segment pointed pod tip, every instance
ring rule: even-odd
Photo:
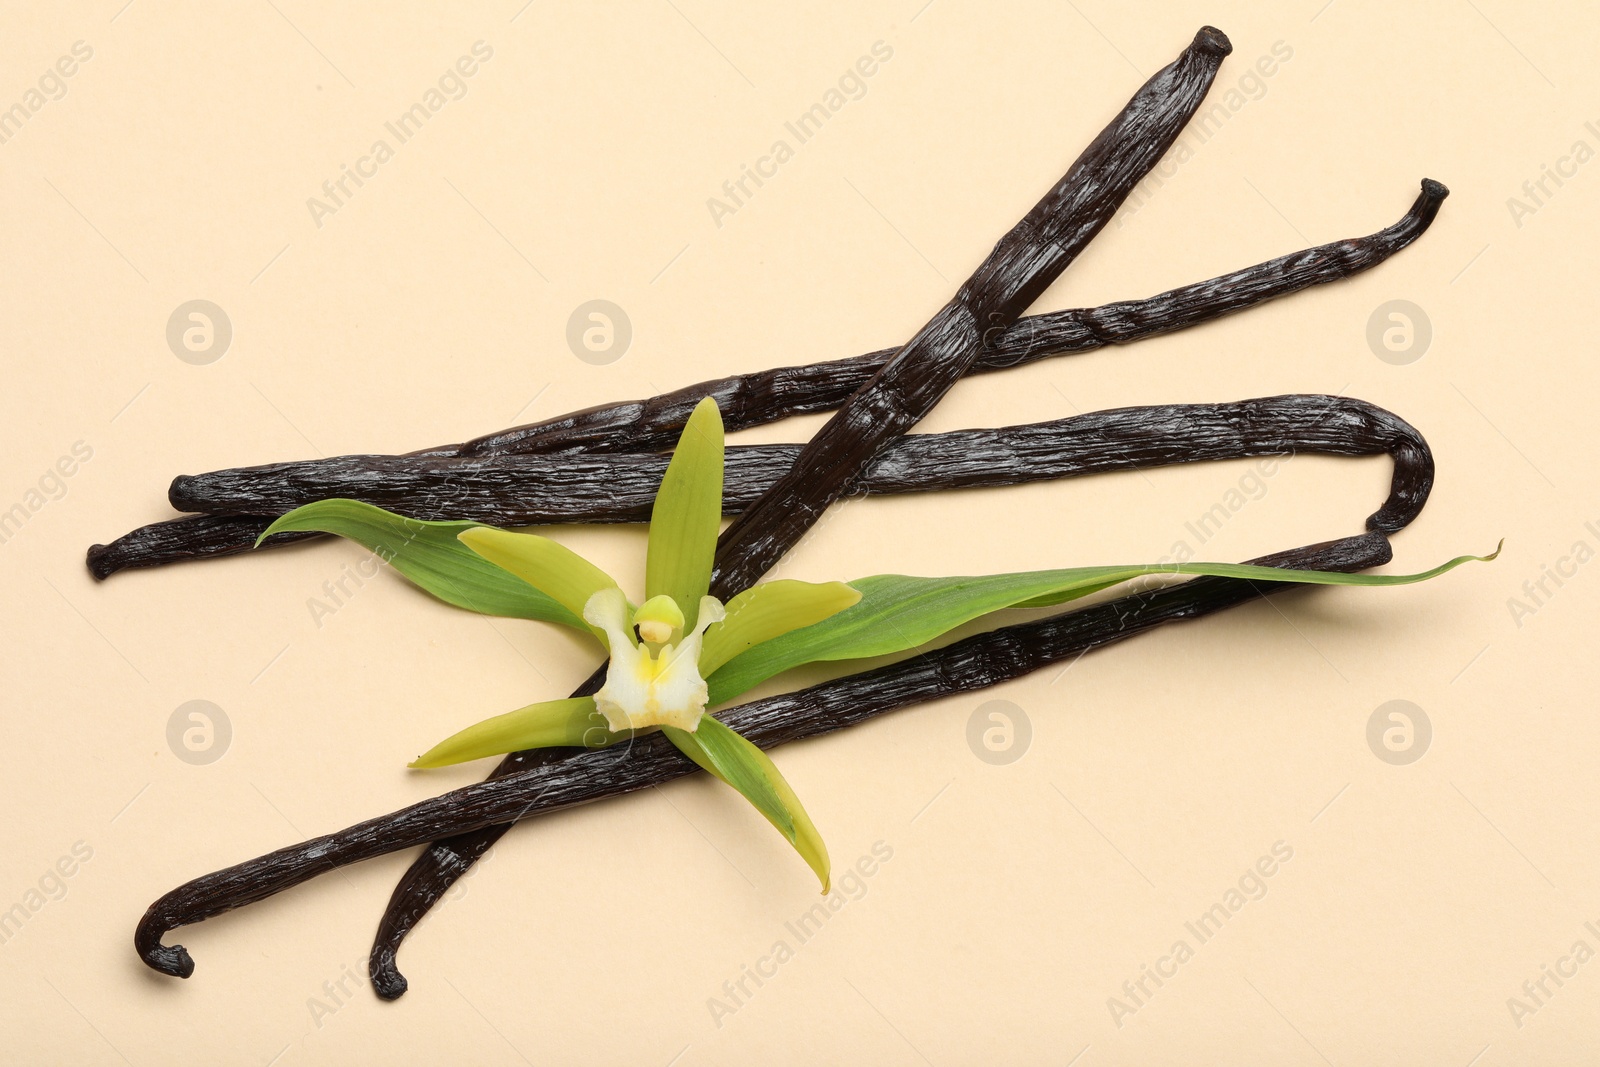
[[[85,562],[93,578],[97,581],[103,581],[116,571],[118,567],[111,558],[112,551],[111,546],[100,544],[90,545],[86,553]]]
[[[1232,53],[1233,45],[1225,33],[1216,27],[1209,25],[1205,25],[1197,32],[1191,47],[1197,51],[1224,57]]]
[[[140,949],[141,959],[152,969],[176,978],[186,979],[192,976],[195,966],[193,959],[182,945],[163,945],[158,942],[152,947]]]

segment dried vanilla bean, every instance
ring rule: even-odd
[[[161,943],[167,932],[264,899],[339,867],[453,835],[462,836],[528,817],[634,791],[696,773],[698,769],[657,733],[636,738],[624,750],[585,751],[434,797],[408,807],[192,880],[154,901],[137,926],[134,939],[140,958],[155,971],[188,978],[195,964],[185,948]],[[829,733],[901,707],[991,686],[1169,622],[1208,614],[1267,593],[1268,587],[1233,579],[1198,578],[1168,589],[1137,594],[1051,618],[989,631],[889,666],[734,708],[717,716],[762,748]],[[1392,556],[1387,540],[1377,532],[1259,558],[1255,563],[1294,568],[1351,571],[1382,565]]]
[[[968,375],[1007,369],[1056,356],[1076,354],[1181,330],[1314,286],[1348,278],[1380,264],[1427,232],[1449,191],[1440,182],[1424,178],[1417,200],[1397,222],[1368,236],[1333,241],[1149,297],[1088,308],[1068,309],[1020,318],[979,355]],[[897,349],[886,349],[849,359],[769,370],[695,384],[645,400],[605,405],[480,437],[459,447],[458,455],[612,451],[642,452],[670,448],[695,405],[707,395],[716,398],[730,432],[798,415],[832,410],[879,371]]]
[[[1361,400],[1337,396],[1294,394],[1218,404],[1176,404],[1113,409],[1030,425],[905,436],[890,442],[868,465],[850,491],[859,496],[1000,486],[1181,463],[1306,452],[1367,456],[1420,440],[1414,429],[1393,414]],[[646,522],[668,460],[665,453],[481,457],[349,456],[336,475],[306,463],[235,469],[202,476],[206,496],[236,510],[282,512],[329,496],[359,500],[423,520],[469,520],[504,526]],[[725,460],[724,511],[738,515],[794,465],[802,445],[728,446]]]
[[[1108,344],[1123,344],[1196,325],[1316,285],[1347,278],[1379,264],[1414,241],[1429,227],[1448,191],[1439,182],[1424,180],[1419,198],[1399,221],[1369,236],[1331,242],[1148,298],[1022,318],[1004,333],[993,349],[983,352],[969,374],[1005,369],[1054,356],[1087,352]],[[872,376],[895,350],[888,349],[851,359],[764,371],[696,384],[649,399],[602,406],[481,437],[462,445],[435,448],[410,455],[439,457],[582,452],[649,452],[669,447],[696,403],[705,396],[716,396],[730,430],[753,427],[795,415],[831,410]],[[90,573],[101,580],[120,570],[235,554],[250,549],[275,516],[208,514],[153,523],[88,551]],[[322,536],[317,534],[277,534],[262,547],[275,547]],[[198,510],[221,511],[187,487],[181,498]],[[337,471],[350,456],[311,461]]]
[[[1203,99],[1231,45],[1222,31],[1203,26],[1179,58],[1149,79],[1077,159],[1058,183],[1004,236],[946,306],[843,404],[801,450],[793,466],[733,521],[718,540],[710,594],[724,600],[750,586],[807,532],[830,504],[848,491],[883,447],[913,427],[1002,335],[1109,221],[1125,199],[1174,142]],[[415,862],[404,881],[418,891],[415,899],[392,898],[390,907],[412,914],[422,911],[504,831],[487,826],[459,839],[438,843]],[[508,774],[533,758],[516,752],[501,762],[494,775]],[[591,694],[599,684],[598,672],[573,695]],[[382,962],[376,948],[369,964],[376,974]],[[382,977],[403,985],[397,971]]]
[[[1320,453],[1356,456],[1387,453],[1394,459],[1389,493],[1383,505],[1366,520],[1368,530],[1393,534],[1418,515],[1431,490],[1435,463],[1422,435],[1396,415],[1362,401],[1339,397],[1293,395],[1221,405],[1170,405],[1096,413],[1050,425],[1074,424],[1096,430],[1080,442],[1091,446],[1060,453],[1056,461],[1073,466],[1076,474],[1255,456]],[[490,827],[436,843],[415,861],[396,888],[380,922],[368,964],[374,991],[384,999],[396,999],[408,988],[395,963],[400,943],[427,911],[506,829]],[[569,758],[571,750],[545,749],[508,755],[494,771],[497,777]],[[603,670],[593,675],[577,693],[593,692],[603,679]],[[1040,457],[1036,455],[1008,473],[1024,475]],[[897,442],[897,447],[937,435],[922,435]],[[938,467],[929,467],[930,476],[939,476]]]
[[[1205,96],[1232,45],[1221,31],[1206,25],[1175,61],[1152,76],[1085,150],[1058,183],[998,243],[951,300],[864,385],[850,396],[809,440],[792,467],[754,505],[742,512],[720,536],[712,586],[713,595],[727,596],[751,586],[852,484],[884,445],[913,427],[1002,335],[1108,223],[1129,194],[1172,145]]]
[[[834,498],[856,490],[887,443],[913,425],[973,363],[1106,219],[1093,220],[1102,200],[1074,204],[1062,217],[1060,187],[997,250],[951,304],[844,405],[841,413],[733,526],[718,551],[719,588],[733,591],[765,571]],[[266,896],[338,865],[450,833],[452,842],[499,835],[504,821],[642,787],[692,772],[692,767],[657,738],[642,738],[605,768],[587,753],[539,760],[535,766],[410,807],[402,811],[192,882],[151,905],[134,938],[147,965],[185,976],[194,966],[183,948],[161,946],[163,932]],[[723,718],[763,747],[840,728],[907,703],[993,684],[1171,619],[1206,613],[1254,595],[1252,583],[1200,579],[1172,589],[1130,597],[1071,615],[991,632],[892,666],[807,690],[809,701],[782,697],[730,710]],[[1328,569],[1359,569],[1388,561],[1388,545],[1379,532],[1271,557],[1263,562]],[[1427,476],[1412,480],[1413,489],[1371,519],[1374,529],[1405,524],[1426,496]],[[396,894],[448,885],[475,856],[430,882],[408,881]],[[1227,54],[1226,39],[1204,30],[1189,52]],[[1116,145],[1102,145],[1108,131],[1084,157],[1105,148],[1094,168],[1115,171]]]

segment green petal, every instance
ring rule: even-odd
[[[741,793],[783,834],[819,878],[824,894],[831,889],[831,867],[826,847],[814,825],[793,791],[771,760],[763,751],[720,721],[708,715],[701,719],[695,733],[667,726],[662,729],[675,745],[701,767]]]
[[[465,546],[488,562],[510,573],[548,596],[580,620],[589,598],[603,589],[618,588],[615,580],[578,554],[554,541],[540,535],[507,531],[491,527],[478,526],[460,532],[458,538]],[[593,633],[609,648],[608,639],[602,630],[584,623],[584,628]]]
[[[702,676],[706,676],[755,645],[772,640],[788,632],[813,625],[853,606],[861,599],[861,594],[849,585],[837,582],[819,584],[785,579],[756,585],[735,596],[726,606],[726,620],[710,627],[706,632],[699,661]]]
[[[1438,576],[1466,562],[1493,560],[1500,549],[1488,556],[1461,556],[1425,572],[1401,575],[1354,574],[1217,563],[1096,567],[1004,574],[980,577],[922,578],[883,574],[851,582],[862,595],[857,604],[812,626],[790,632],[738,655],[707,678],[711,706],[723,703],[774,675],[809,662],[867,658],[905,651],[935,639],[981,616],[1007,608],[1054,606],[1145,575],[1202,575],[1263,581],[1352,586],[1390,586],[1414,583]]]
[[[263,539],[279,532],[310,531],[335,534],[358,542],[393,565],[394,569],[423,590],[444,602],[482,614],[553,622],[588,630],[579,612],[572,612],[519,578],[477,556],[458,541],[458,534],[477,525],[469,522],[426,522],[405,517],[368,504],[348,499],[327,499],[302,506],[277,519],[262,535]]]
[[[685,426],[670,461],[654,503],[650,523],[646,567],[646,598],[670,595],[685,615],[685,633],[693,629],[700,599],[708,592],[721,517],[724,459],[724,430],[716,402],[708,396],[698,404]]]
[[[538,703],[482,721],[455,734],[436,745],[409,765],[414,768],[433,768],[527,749],[563,746],[601,748],[630,735],[610,732],[592,697],[581,697]]]

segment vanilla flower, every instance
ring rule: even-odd
[[[619,588],[597,591],[584,606],[583,620],[605,632],[612,652],[606,682],[593,699],[613,732],[667,724],[693,733],[698,726],[708,698],[708,687],[698,668],[705,629],[725,619],[725,607],[709,594],[700,599],[696,627],[684,634],[682,616],[670,598],[662,598],[677,621],[653,617],[645,612],[655,601],[631,612]]]
[[[652,512],[646,562],[646,599],[636,608],[613,578],[571,550],[546,537],[476,525],[460,531],[457,539],[479,557],[521,579],[582,622],[610,653],[604,683],[594,696],[542,702],[490,719],[446,739],[412,764],[417,767],[437,766],[520,749],[557,745],[602,746],[638,730],[660,728],[691,759],[744,794],[799,850],[827,888],[829,881],[827,851],[792,791],[766,754],[706,712],[709,677],[721,666],[752,647],[828,618],[855,604],[861,595],[848,584],[777,580],[743,590],[726,604],[708,594],[721,516],[723,481],[723,429],[716,403],[708,398],[695,409],[670,460]]]

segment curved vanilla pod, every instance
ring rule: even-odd
[[[466,786],[334,833],[291,846],[187,882],[154,901],[137,925],[134,938],[137,953],[150,968],[175,977],[190,977],[195,964],[185,948],[161,943],[165,933],[264,899],[339,867],[454,835],[501,828],[501,824],[659,785],[698,771],[659,733],[634,738],[621,753],[613,749],[571,752],[512,774]],[[717,716],[762,748],[829,733],[901,707],[992,686],[1171,621],[1198,617],[1266,594],[1267,590],[1245,580],[1198,578],[1174,587],[1125,597],[1041,621],[1000,628],[882,668],[737,707]],[[1392,557],[1387,540],[1378,532],[1258,558],[1256,564],[1308,569],[1352,571],[1383,565]]]
[[[1110,220],[1125,199],[1174,142],[1203,99],[1231,45],[1222,31],[1203,26],[1180,56],[1149,79],[1031,211],[1004,236],[946,306],[847,400],[808,445],[803,470],[781,478],[769,494],[771,502],[745,513],[724,533],[726,543],[739,549],[719,564],[736,592],[767,570],[788,546],[782,527],[797,521],[809,527],[883,443],[912,427],[1004,332]],[[104,559],[106,553],[89,550],[91,571]]]
[[[710,593],[723,601],[753,584],[807,532],[831,503],[847,493],[882,447],[912,428],[1004,333],[1108,222],[1125,199],[1167,151],[1202,102],[1231,46],[1224,33],[1206,25],[1175,61],[1152,76],[1081,154],[1048,193],[1003,237],[947,304],[843,403],[802,449],[793,464],[724,530],[717,544]],[[432,867],[428,885],[448,885],[505,831],[487,826],[463,840],[441,844],[418,859],[413,867]],[[494,775],[510,773],[521,757],[514,753],[502,761]],[[426,910],[422,902],[390,901],[404,911]],[[586,695],[594,678],[574,695]]]
[[[1340,397],[1271,397],[1235,405],[1170,405],[1082,416],[1100,429],[1091,438],[1097,451],[1083,450],[1073,461],[1082,463],[1080,474],[1104,470],[1143,469],[1197,460],[1197,451],[1205,451],[1204,459],[1230,459],[1300,453],[1326,453],[1352,456],[1388,452],[1394,461],[1387,500],[1365,520],[1368,530],[1387,535],[1406,527],[1421,511],[1434,484],[1434,459],[1425,439],[1401,418],[1367,403]],[[405,872],[381,917],[368,964],[374,992],[390,1001],[406,992],[406,981],[395,962],[401,941],[460,876],[510,827],[488,827],[434,843]],[[571,749],[538,749],[510,754],[493,771],[497,777],[571,757]],[[595,691],[606,676],[602,666],[578,692],[578,696]],[[1283,437],[1269,437],[1267,426]]]
[[[1448,190],[1438,182],[1424,179],[1420,195],[1401,220],[1369,236],[1334,241],[1146,298],[1022,318],[1004,333],[993,349],[983,352],[969,374],[1001,370],[1055,356],[1077,354],[1183,329],[1314,286],[1347,278],[1378,265],[1419,237],[1431,225]],[[797,415],[832,410],[880,369],[895,350],[888,349],[851,359],[763,371],[695,384],[649,399],[605,405],[480,437],[461,445],[438,447],[409,455],[442,457],[589,452],[646,452],[669,448],[695,405],[707,395],[716,397],[730,432]],[[90,573],[102,580],[121,570],[248,552],[277,515],[204,514],[152,523],[87,551]],[[194,483],[182,478],[174,481],[175,506],[210,512],[222,510],[195,494]],[[331,457],[301,468],[306,476],[318,470],[338,471],[350,457]],[[261,547],[276,547],[325,535],[299,533],[274,535]]]
[[[980,354],[967,375],[1009,369],[1057,356],[1077,354],[1189,328],[1318,285],[1349,278],[1378,265],[1408,246],[1429,229],[1449,191],[1441,182],[1423,178],[1419,195],[1400,220],[1370,235],[1331,241],[1146,298],[1120,301],[1096,307],[1059,310],[1020,318]],[[458,447],[457,454],[470,456],[573,451],[647,451],[671,448],[696,403],[708,395],[716,398],[728,433],[795,416],[832,410],[868,381],[898,349],[890,348],[843,360],[772,369],[694,384],[648,399],[604,405],[479,437]]]
[[[1343,455],[1372,455],[1421,440],[1414,429],[1392,413],[1361,400],[1343,396],[1294,394],[1215,404],[1171,404],[1112,409],[1034,424],[903,436],[889,443],[872,459],[850,490],[852,495],[882,495],[993,487],[1193,462],[1310,452]],[[233,469],[202,476],[205,495],[231,508],[281,513],[327,497],[354,499],[422,520],[467,520],[502,526],[647,522],[669,455],[654,453],[538,456],[442,457],[351,456],[336,475],[304,463]],[[796,464],[802,445],[729,446],[725,454],[724,511],[737,516]]]

